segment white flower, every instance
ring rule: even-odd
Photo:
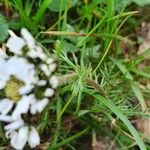
[[[31,91],[31,87],[30,85],[34,83],[35,79],[34,80],[35,76],[35,69],[33,64],[29,64],[25,58],[19,58],[15,56],[11,57],[10,59],[6,60],[0,60],[0,87],[1,87],[0,89],[4,88],[4,85],[5,87],[7,81],[9,80],[11,76],[15,76],[18,79],[24,82],[25,85],[23,86],[27,88],[28,87]]]
[[[31,115],[32,114],[41,113],[46,106],[47,106],[48,102],[49,102],[47,98],[43,98],[42,100],[37,100],[33,94],[32,94],[28,96],[26,96],[26,95],[22,97],[22,98],[18,103],[15,109],[12,114],[12,117],[15,119],[21,118],[21,114],[26,114],[30,108]]]
[[[24,121],[21,119],[16,120],[12,119],[14,120],[10,121],[11,123],[5,126],[4,129],[8,132],[10,133],[14,131],[15,130],[16,130],[24,125]],[[7,115],[7,117],[8,117],[8,116]]]
[[[13,103],[10,99],[6,98],[4,100],[3,98],[0,102],[0,113],[3,115],[9,114],[7,113],[12,109],[13,105]]]
[[[11,146],[16,149],[19,150],[23,149],[27,141],[28,135],[28,128],[26,127],[21,127],[18,132],[15,131],[11,133]]]
[[[52,64],[55,60],[52,58],[48,58],[46,61],[47,64]]]
[[[23,28],[21,30],[21,34],[23,38],[26,42],[28,46],[30,49],[35,48],[36,44],[35,46],[35,41],[33,37],[29,32],[27,29]]]
[[[5,94],[6,98],[0,99],[0,114],[4,115],[2,120],[5,121],[5,115],[7,115],[11,110],[14,104],[16,107],[14,110],[13,117],[16,118],[21,117],[21,114],[24,114],[28,112],[29,108],[29,99],[28,99],[25,98],[29,96],[23,96],[24,94],[28,94],[34,87],[36,77],[35,76],[35,69],[33,64],[29,64],[25,58],[13,56],[8,59],[0,59],[0,90],[3,89]],[[21,81],[21,83],[17,83],[20,81]]]
[[[52,76],[49,81],[49,82],[53,89],[54,87],[54,89],[57,88],[58,84],[59,84],[58,79],[56,76]]]
[[[16,76],[19,79],[24,82],[26,86],[30,84],[33,84],[35,76],[35,68],[33,64],[28,63],[26,59],[25,58],[21,58],[17,57],[13,56],[15,57],[12,57],[8,60],[6,66],[5,65],[6,69],[7,73],[8,71],[9,76],[12,75]]]
[[[4,128],[6,132],[6,138],[10,138],[11,144],[13,148],[18,149],[23,149],[27,142],[31,148],[33,148],[40,144],[40,138],[36,128],[32,126],[33,125],[28,126],[28,120],[31,121],[28,115],[32,118],[32,115],[38,114],[42,112],[49,102],[51,97],[54,95],[56,87],[58,86],[58,81],[57,77],[52,74],[56,70],[57,66],[54,58],[47,56],[42,47],[38,44],[30,33],[27,29],[23,28],[21,31],[21,37],[19,37],[12,32],[14,31],[9,30],[10,36],[6,44],[7,48],[6,53],[0,47],[0,90],[2,97],[0,97],[0,120],[7,123]]]
[[[41,80],[39,81],[38,82],[38,86],[44,86],[48,83],[47,82],[46,80]]]
[[[45,73],[46,76],[50,76],[51,74],[51,69],[50,71],[47,64],[42,64],[39,66],[41,70]]]
[[[50,72],[54,72],[56,70],[57,66],[57,64],[55,63],[51,63],[53,64],[49,64],[49,68],[48,68]]]
[[[16,54],[22,54],[22,50],[21,52],[22,49],[25,45],[25,41],[21,38],[17,36],[10,30],[9,31],[10,37],[7,42],[6,45],[9,49],[10,51]]]
[[[9,122],[10,122],[14,120],[12,116],[4,115],[0,115],[0,121]]]
[[[31,131],[29,133],[28,142],[31,148],[33,148],[40,144],[40,139],[39,135],[37,131],[34,127],[31,127]]]
[[[54,95],[54,90],[50,88],[47,88],[44,93],[45,98],[46,97],[50,97]]]
[[[3,58],[7,58],[8,57],[4,50],[3,51],[0,47],[0,59]]]
[[[7,80],[9,79],[9,75],[7,74],[6,65],[6,61],[5,60],[1,58],[0,61],[0,89],[3,89],[5,85]]]
[[[33,64],[29,64],[25,58],[19,58],[15,56],[14,56],[6,60],[2,60],[1,58],[0,65],[0,89],[4,89],[6,96],[8,96],[8,98],[2,99],[0,99],[0,113],[3,114],[7,114],[11,109],[13,105],[13,102],[16,102],[16,98],[14,99],[12,98],[16,96],[16,95],[20,96],[23,94],[29,93],[33,88],[34,81],[35,75],[35,69]],[[23,82],[19,85],[23,85],[21,87],[17,86],[17,85],[19,81]],[[17,100],[18,102],[18,97]]]
[[[32,95],[33,97],[31,101],[30,110],[31,114],[33,114],[33,115],[37,113],[37,112],[40,113],[43,111],[43,110],[47,105],[49,101],[47,98],[44,98],[40,100],[37,100],[34,95]]]
[[[26,44],[29,49],[27,52],[27,56],[31,57],[32,58],[39,58],[44,61],[46,61],[48,58],[41,47],[37,45],[35,40],[28,30],[24,28],[22,28],[21,31],[22,38],[15,35],[12,30],[9,30],[10,37],[7,42],[6,45],[9,49],[9,50],[15,54],[22,55],[23,53],[23,48]]]
[[[25,125],[25,122],[21,119],[17,120],[10,121],[10,125],[9,123],[4,129],[6,130],[6,137],[11,139],[11,146],[16,149],[21,150],[23,149],[27,142],[28,142],[29,146],[32,148],[33,148],[40,144],[40,139],[39,135],[37,131],[33,126],[29,126]]]
[[[13,148],[17,149],[22,150],[27,142],[28,142],[28,143],[31,148],[35,148],[36,146],[40,144],[40,139],[39,135],[37,131],[33,126],[29,127],[28,126],[25,126],[21,127],[18,131],[18,132],[15,131],[11,133],[11,144]]]
[[[31,95],[27,96],[28,95],[26,95],[22,96],[22,97],[18,102],[16,107],[12,114],[12,116],[14,119],[21,118],[21,114],[26,114],[28,111],[31,103],[32,97]]]

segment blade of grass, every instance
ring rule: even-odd
[[[56,144],[48,147],[48,150],[57,150],[61,147],[71,142],[80,137],[84,134],[90,129],[88,128],[84,129],[83,131],[79,132],[76,134],[66,139],[65,139],[59,143]],[[144,150],[144,149],[143,148],[143,150]]]
[[[149,78],[150,80],[150,74],[141,70],[137,69],[132,69],[134,70],[130,70],[132,71],[138,75],[142,77]]]
[[[62,104],[61,105],[61,100],[58,96],[57,100],[56,109],[57,116],[56,123],[56,128],[54,136],[52,141],[51,144],[52,145],[57,143],[58,138],[60,131],[59,133],[61,126],[61,118],[58,116],[60,116]]]
[[[108,99],[107,99],[104,97],[100,95],[96,94],[92,94],[92,96],[96,98],[97,101],[98,99],[98,102],[102,103],[106,106],[104,107],[108,107],[112,112],[116,114],[117,117],[121,120],[122,120],[122,121],[127,127],[130,132],[134,138],[136,140],[137,144],[141,150],[146,150],[146,148],[141,138],[138,133],[134,127],[127,118],[122,112],[120,109],[115,106],[113,102]],[[87,90],[84,92],[86,92],[91,95],[91,93],[95,92],[92,90]]]
[[[107,46],[105,51],[97,66],[94,70],[93,72],[96,72],[97,70],[100,66],[107,55],[110,49],[112,43],[114,39],[112,38],[108,43],[106,46]],[[114,33],[114,37],[115,36],[121,27],[126,21],[130,16],[127,16],[122,22],[119,27],[118,27]],[[117,20],[115,24],[117,25],[117,24],[119,20]],[[115,28],[115,25],[114,26]]]
[[[35,0],[30,1],[32,0],[27,0],[25,3],[24,11],[27,16],[30,16],[33,6]]]
[[[138,99],[142,109],[142,111],[145,111],[146,110],[146,106],[144,98],[142,93],[139,87],[138,86],[137,82],[135,81],[130,73],[124,65],[119,61],[113,58],[110,59],[116,64],[116,65],[124,75],[127,80],[128,80],[131,87],[133,91]]]
[[[107,20],[107,21],[116,19],[117,18],[123,17],[136,14],[140,12],[138,11],[133,11],[131,12],[125,12],[120,15],[120,14],[117,15]]]
[[[101,25],[102,25],[106,18],[106,16],[104,16],[95,26],[82,40],[77,44],[77,47],[79,47],[91,34],[94,33],[97,28]]]
[[[47,8],[50,4],[52,0],[44,0],[40,6],[40,7],[36,13],[34,18],[35,22],[34,22],[36,25],[42,20],[44,13],[45,12]]]
[[[58,117],[59,121],[61,117],[70,103],[74,97],[74,95],[73,93],[65,105],[62,109],[62,110],[59,115]]]
[[[26,26],[30,28],[32,27],[32,22],[30,18],[25,14],[22,1],[20,0],[13,0],[13,2],[15,5],[14,6],[18,9],[20,18],[21,20],[22,25]],[[29,24],[30,21],[30,26]]]
[[[145,50],[143,53],[142,53],[132,60],[130,64],[135,66],[136,65],[143,61],[145,59],[150,56],[150,49]]]

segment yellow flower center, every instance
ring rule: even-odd
[[[18,101],[21,97],[20,92],[19,94],[19,90],[24,84],[25,83],[21,81],[14,76],[11,76],[9,80],[7,82],[4,90],[6,95],[6,97],[10,98],[14,103]]]

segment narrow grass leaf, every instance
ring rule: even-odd
[[[68,138],[61,141],[61,142],[54,145],[48,147],[48,150],[57,150],[61,147],[73,141],[81,136],[86,133],[89,129],[90,128],[87,128],[85,129],[80,132],[79,132],[76,134]],[[144,148],[143,150],[145,150]]]
[[[123,121],[122,122],[126,125],[128,129],[135,139],[137,143],[137,144],[141,150],[146,150],[146,148],[141,138],[138,133],[134,127],[127,118],[122,112],[120,109],[115,106],[113,102],[107,99],[100,95],[96,94],[92,96],[94,97],[101,103],[102,103],[107,107],[114,113],[115,113],[118,118],[121,118],[119,119]]]
[[[2,43],[8,36],[8,26],[5,19],[4,18],[0,13],[0,43]]]
[[[138,85],[134,80],[132,76],[125,66],[126,65],[124,65],[119,61],[113,58],[110,59],[117,65],[117,66],[123,74],[124,74],[125,78],[129,80],[129,83],[133,91],[138,99],[142,109],[144,112],[146,110],[146,106],[144,98],[142,93]]]
[[[41,20],[44,14],[44,13],[49,6],[52,0],[44,0],[41,5],[36,14],[35,13],[35,17],[34,21],[35,19],[35,24],[38,24]]]

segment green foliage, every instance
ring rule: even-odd
[[[150,1],[148,0],[133,0],[133,3],[134,1],[137,5],[142,6],[150,5]]]
[[[8,25],[6,21],[2,15],[1,13],[0,16],[0,43],[4,42],[4,41],[8,36]]]
[[[11,29],[19,29],[22,27],[26,27],[35,35],[39,42],[43,44],[43,47],[48,54],[55,53],[59,64],[57,75],[59,75],[60,85],[54,98],[49,104],[43,113],[37,125],[43,142],[38,148],[52,150],[61,148],[66,149],[76,150],[87,141],[91,145],[90,137],[104,135],[120,149],[131,146],[133,150],[135,144],[142,150],[149,148],[148,144],[140,137],[139,131],[129,122],[139,117],[142,118],[150,116],[146,112],[147,108],[145,100],[145,95],[150,99],[150,94],[149,89],[141,89],[139,79],[150,80],[150,69],[149,65],[142,69],[138,69],[138,65],[146,59],[150,53],[149,49],[140,55],[136,56],[137,45],[136,40],[130,39],[130,34],[135,32],[130,29],[131,22],[127,21],[130,17],[132,20],[137,11],[132,11],[132,7],[149,5],[150,1],[146,0],[58,0],[28,0],[24,1],[18,0],[4,0],[2,5],[9,6],[9,11],[14,13],[7,17]],[[4,18],[0,14],[0,42],[4,42],[8,35],[8,26]],[[0,124],[0,147],[8,145],[8,141],[5,140],[2,125]],[[122,42],[126,43],[129,49],[127,53],[121,46]],[[136,20],[134,18],[134,27],[137,28]],[[130,58],[126,63],[126,55]],[[150,142],[150,140],[146,138],[147,143]],[[113,126],[114,120],[116,126]]]
[[[37,7],[37,9],[34,13],[34,15],[32,14],[33,12],[32,12],[33,10],[31,9],[34,9],[34,5],[35,1],[33,0],[32,1],[30,0],[25,1],[25,5],[23,1],[19,0],[13,0],[11,4],[16,8],[19,14],[20,20],[18,23],[19,25],[19,27],[25,27],[32,31],[33,33],[37,33],[38,29],[38,24],[43,20],[44,14],[49,5],[50,5],[51,1],[52,0],[43,0],[43,1],[39,3],[39,7]]]
[[[96,95],[95,93],[94,97],[96,97],[96,98],[99,102],[104,104],[104,105],[110,109],[111,109],[111,111],[115,113],[117,117],[121,119],[123,122],[128,128],[128,129],[131,133],[135,139],[137,143],[137,144],[141,150],[146,150],[146,148],[141,138],[134,127],[133,126],[123,113],[110,101],[112,100],[109,100],[99,95]],[[89,93],[90,95],[90,92]]]
[[[132,90],[133,90],[139,101],[141,105],[142,110],[145,111],[146,110],[146,106],[144,98],[138,84],[133,78],[128,69],[122,64],[121,63],[121,62],[117,60],[112,58],[112,59],[116,65],[117,65],[120,70],[124,75],[127,80],[128,80]]]
[[[139,6],[143,6],[150,5],[150,1],[148,0],[115,0],[116,8],[116,10],[120,10],[127,6],[132,4],[133,3],[134,3]]]
[[[74,6],[78,1],[79,0],[52,0],[51,4],[49,5],[49,9],[52,11],[57,12],[64,11],[67,5],[69,9],[70,8]]]

